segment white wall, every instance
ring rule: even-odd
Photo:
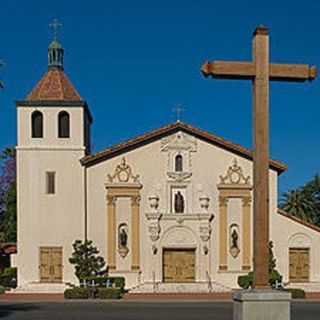
[[[84,108],[64,108],[48,107],[42,108],[18,107],[18,134],[17,157],[17,190],[18,200],[17,209],[18,231],[18,251],[17,258],[19,286],[32,282],[39,282],[39,246],[63,246],[63,282],[75,281],[73,266],[69,264],[68,260],[72,252],[72,244],[75,239],[84,239],[84,170],[79,161],[84,155],[83,121],[84,113]],[[31,113],[35,110],[43,111],[44,127],[44,139],[31,139]],[[67,110],[70,115],[70,139],[58,139],[58,113],[63,110]],[[46,194],[46,171],[52,171],[56,173],[56,194]]]

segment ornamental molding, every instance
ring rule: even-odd
[[[225,176],[220,175],[220,184],[225,185],[249,185],[250,183],[250,176],[245,177],[247,176],[244,175],[242,167],[239,166],[236,159],[234,159],[232,165],[228,167],[227,171]]]
[[[200,237],[203,242],[207,242],[210,238],[212,231],[212,226],[211,228],[210,222],[206,222],[208,223],[201,223],[199,229],[200,233]]]
[[[197,151],[197,139],[181,131],[178,132],[167,137],[162,138],[161,141],[160,151],[167,153],[167,171],[168,179],[173,180],[179,182],[185,181],[191,177],[192,167],[192,153]],[[181,155],[183,158],[183,171],[179,173],[175,172],[174,164],[174,160],[177,155]]]
[[[177,221],[178,220],[183,222],[184,221],[207,221],[211,222],[213,220],[214,216],[214,214],[210,213],[194,213],[196,214],[186,213],[182,214],[178,213],[166,213],[161,216],[161,220],[173,220]]]
[[[154,212],[150,213],[146,213],[146,215],[148,222],[148,226],[149,236],[152,242],[156,242],[160,237],[161,230],[160,221],[162,214]]]
[[[192,175],[192,173],[188,172],[167,172],[168,177],[176,182],[184,182],[188,180]]]
[[[107,177],[109,183],[139,183],[139,175],[135,175],[133,174],[131,166],[126,163],[126,159],[127,158],[123,157],[120,164],[117,165],[112,175],[108,174]]]
[[[170,151],[171,150],[178,150],[183,151],[181,150],[192,152],[196,152],[197,150],[197,142],[196,138],[192,137],[187,134],[180,131],[180,132],[177,133],[168,137],[163,138],[161,141],[161,151],[166,152]]]

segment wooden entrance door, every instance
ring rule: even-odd
[[[309,263],[310,259],[309,254],[309,248],[290,248],[289,251],[289,280],[292,282],[308,282],[309,280],[310,265]]]
[[[62,282],[62,247],[40,247],[40,264],[39,268],[40,270],[40,281],[48,283],[57,283]]]
[[[163,282],[173,282],[177,283],[194,282],[195,280],[195,249],[164,249],[163,254]]]

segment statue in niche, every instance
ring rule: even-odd
[[[238,237],[239,239],[238,234],[236,230],[237,229],[234,229],[231,236],[232,238],[232,248],[238,248]]]
[[[127,245],[128,236],[126,232],[125,228],[121,228],[120,230],[119,237],[119,246],[122,247],[126,247]]]
[[[129,251],[128,246],[128,229],[126,224],[121,224],[118,229],[118,251],[121,257],[123,258],[127,255]]]
[[[236,225],[232,225],[230,229],[231,234],[230,237],[230,252],[233,258],[235,258],[239,255],[240,251],[239,246],[239,235],[237,230],[238,226]]]
[[[175,192],[174,201],[174,209],[175,213],[183,213],[184,211],[185,204],[184,203],[184,198],[180,191],[179,190],[176,194]]]

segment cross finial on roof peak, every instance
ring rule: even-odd
[[[62,28],[62,23],[59,22],[58,19],[54,18],[52,22],[49,25],[49,27],[53,29],[53,37],[54,41],[57,41],[57,38],[58,30],[61,26]]]
[[[54,39],[49,46],[48,51],[48,64],[49,68],[56,68],[63,69],[63,59],[64,51],[60,43],[58,42],[57,37],[58,28],[62,26],[62,24],[56,19],[54,19],[52,23],[49,24],[50,28],[54,29],[53,30]]]
[[[185,109],[181,106],[183,105],[179,104],[174,108],[173,107],[173,112],[175,112],[176,116],[176,122],[180,122],[181,118],[181,115],[184,110],[185,112]]]

